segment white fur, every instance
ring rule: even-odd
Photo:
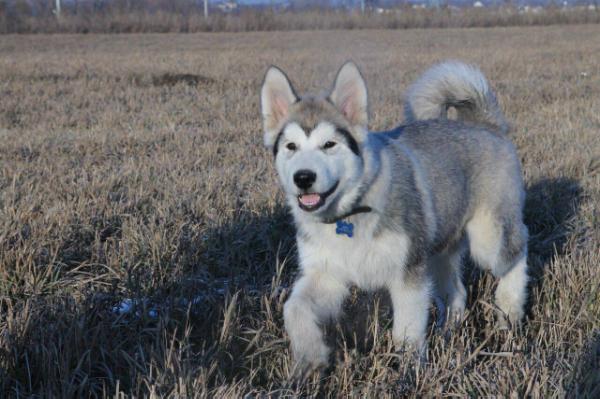
[[[466,227],[467,232],[469,237],[471,257],[482,267],[493,272],[497,267],[500,258],[500,254],[502,239],[502,229],[499,222],[491,211],[482,207],[476,211],[473,217]]]
[[[301,265],[303,272],[317,270],[347,285],[355,285],[360,288],[370,290],[386,286],[390,280],[403,278],[404,270],[403,265],[410,244],[407,236],[401,233],[393,234],[389,232],[382,233],[377,239],[373,239],[372,230],[375,226],[375,221],[362,224],[356,223],[354,237],[350,238],[344,235],[335,234],[336,225],[318,226],[314,223],[306,224],[302,228],[305,234],[314,234],[312,239],[300,241],[298,248]]]
[[[427,282],[416,285],[411,284],[402,279],[390,279],[387,285],[392,300],[394,312],[394,317],[392,334],[395,346],[399,348],[406,345],[423,352],[425,345],[425,337],[428,318],[428,310],[431,299],[431,283]]]
[[[355,225],[356,235],[352,238],[335,233],[335,225],[325,225],[308,221],[301,226],[302,233],[309,236],[309,240],[301,240],[298,247],[302,276],[295,285],[291,295],[284,308],[285,325],[290,337],[295,358],[301,368],[319,366],[327,363],[329,350],[325,344],[318,325],[337,316],[350,286],[354,285],[367,290],[383,287],[388,287],[395,301],[394,338],[398,344],[408,343],[418,347],[422,345],[427,321],[428,289],[419,293],[404,284],[404,270],[403,266],[410,244],[406,234],[386,232],[375,240],[372,236],[376,220]]]
[[[334,318],[339,312],[344,298],[347,293],[347,287],[326,273],[322,273],[317,270],[306,272],[303,277],[296,282],[292,294],[284,306],[284,317],[286,330],[289,334],[293,353],[297,363],[313,367],[326,364],[328,360],[329,349],[324,342],[320,324],[328,318]]]
[[[526,287],[528,282],[526,254],[513,266],[513,268],[500,279],[496,292],[496,304],[504,314],[500,319],[500,323],[502,327],[506,327],[506,323],[503,316],[507,316],[509,320],[512,324],[517,324],[522,318],[524,314],[523,309],[527,298],[526,293]]]

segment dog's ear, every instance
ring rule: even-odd
[[[272,65],[266,73],[261,90],[261,109],[265,134],[264,137],[264,142],[267,147],[273,146],[282,124],[289,115],[289,107],[299,99],[295,92],[291,83],[283,71]]]
[[[340,69],[337,74],[334,85],[329,97],[333,103],[353,126],[359,126],[366,129],[368,124],[368,100],[366,84],[357,66],[351,61],[344,64]]]

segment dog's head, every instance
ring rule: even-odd
[[[353,204],[357,195],[356,188],[363,173],[364,165],[362,153],[367,134],[368,113],[366,84],[354,62],[348,62],[342,66],[337,74],[334,84],[328,95],[320,97],[297,95],[289,79],[279,68],[272,67],[267,71],[261,91],[261,100],[265,145],[272,149],[280,179],[290,204],[311,215],[327,217],[334,213],[347,211]]]

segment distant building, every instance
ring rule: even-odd
[[[484,6],[482,2],[478,0],[473,3],[473,7],[477,8],[481,8],[484,7]]]

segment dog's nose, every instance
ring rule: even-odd
[[[293,178],[295,183],[298,187],[302,189],[306,189],[310,188],[316,179],[316,173],[310,170],[299,170],[294,174]]]

